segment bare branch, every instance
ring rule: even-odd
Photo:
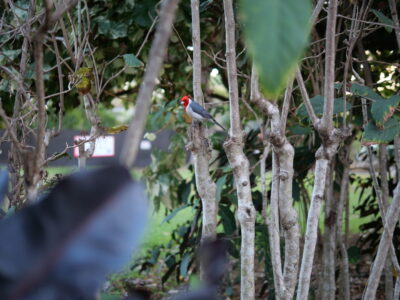
[[[148,65],[147,66],[143,81],[141,85],[136,103],[135,111],[133,119],[129,127],[124,143],[121,154],[121,163],[128,167],[132,165],[135,160],[140,142],[142,137],[150,106],[152,93],[154,89],[156,79],[160,71],[162,62],[166,51],[167,43],[171,33],[173,21],[178,2],[178,0],[167,0],[163,2],[160,14],[160,18],[150,52]]]
[[[236,56],[236,51],[235,49],[236,45],[234,32],[235,26],[235,21],[232,6],[231,0],[225,0],[224,3],[225,20],[226,42],[226,58],[229,87],[230,111],[230,136],[242,140],[242,134],[240,121],[238,89],[237,77]]]
[[[320,121],[317,117],[311,104],[309,96],[304,83],[302,75],[299,68],[296,71],[296,79],[299,86],[300,90],[303,100],[305,106],[308,114],[315,129],[316,128],[317,129]]]
[[[394,0],[389,0],[389,4],[393,21],[395,25],[394,27],[396,38],[397,43],[398,45],[399,50],[400,48],[400,25],[397,10],[396,1]]]
[[[290,79],[287,85],[287,87],[285,91],[284,101],[283,103],[281,115],[281,121],[280,119],[281,125],[281,134],[284,135],[285,135],[287,119],[290,106],[290,101],[292,97],[293,83],[294,79]]]
[[[332,131],[333,103],[334,105],[334,85],[333,85],[335,78],[335,57],[336,53],[335,40],[336,23],[337,9],[337,0],[329,0],[328,14],[328,18],[326,28],[326,43],[325,68],[325,77],[324,92],[325,96],[324,107],[323,115],[321,121],[321,128],[318,129],[324,131],[325,135]]]
[[[252,200],[252,196],[250,182],[250,165],[248,160],[243,151],[243,134],[241,130],[241,124],[239,108],[238,88],[237,77],[235,31],[235,23],[232,0],[223,0],[224,7],[226,46],[226,57],[229,91],[230,115],[230,124],[229,139],[225,142],[223,146],[228,157],[229,163],[232,168],[235,181],[236,192],[238,200],[238,212],[237,214],[240,225],[241,231],[241,299],[246,299],[251,300],[255,298],[254,258],[255,252],[254,246],[255,232],[255,211]]]

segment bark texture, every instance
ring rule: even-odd
[[[241,232],[241,287],[240,296],[242,300],[250,300],[255,299],[254,266],[255,210],[252,201],[250,178],[249,162],[243,151],[243,134],[240,121],[239,104],[237,76],[235,38],[235,22],[233,10],[232,0],[224,0],[225,29],[226,33],[226,57],[228,76],[229,92],[230,114],[230,123],[229,138],[224,144],[224,148],[233,171],[238,201],[238,219],[240,224]]]
[[[196,182],[196,188],[202,202],[203,213],[202,232],[201,242],[204,243],[205,241],[215,239],[216,235],[216,231],[218,210],[218,204],[216,201],[216,185],[210,176],[209,167],[209,163],[211,156],[211,152],[205,129],[200,122],[194,122],[189,130],[189,139],[190,137],[189,149],[192,153]],[[203,97],[201,85],[202,81],[201,76],[201,56],[199,0],[191,0],[192,18],[192,31],[193,53],[193,86],[194,100],[202,104]],[[204,271],[205,266],[200,266],[200,277],[204,280]]]
[[[376,256],[374,261],[372,267],[368,280],[367,286],[364,293],[363,298],[365,300],[371,300],[376,299],[376,293],[379,283],[379,278],[381,277],[382,271],[385,265],[385,261],[388,255],[388,252],[392,243],[393,234],[395,226],[399,219],[400,209],[400,183],[398,183],[394,195],[393,200],[388,209],[385,220],[384,225],[384,231],[381,237]]]
[[[336,224],[337,207],[335,203],[334,181],[335,173],[334,174],[335,166],[335,159],[331,160],[329,168],[330,172],[327,173],[325,199],[325,213],[324,230],[323,239],[322,268],[322,298],[328,300],[334,300],[336,291],[335,278],[336,254],[336,240],[337,222]]]
[[[328,8],[328,14],[326,30],[326,42],[324,94],[325,98],[323,115],[321,121],[317,120],[313,117],[312,121],[318,132],[322,140],[322,144],[316,154],[316,162],[314,176],[314,185],[310,208],[308,213],[304,247],[299,279],[299,283],[297,293],[297,300],[308,299],[310,282],[318,230],[318,222],[320,211],[321,202],[324,197],[327,173],[329,169],[330,162],[336,153],[339,143],[349,133],[344,129],[342,132],[334,128],[332,120],[333,115],[334,93],[335,67],[335,40],[337,9],[337,0],[330,0]],[[301,75],[298,71],[297,76],[305,103],[309,102],[308,96],[302,83]],[[310,110],[309,115],[316,116],[312,112],[312,106],[307,109]]]
[[[285,97],[281,115],[278,107],[265,99],[262,98],[259,92],[257,77],[253,66],[251,81],[251,101],[261,109],[270,119],[271,129],[267,136],[268,141],[273,147],[272,183],[271,194],[271,215],[268,223],[269,227],[270,238],[271,258],[273,267],[274,281],[277,299],[292,299],[297,282],[297,277],[299,264],[300,240],[300,232],[297,213],[293,206],[292,193],[294,149],[285,136],[284,132],[287,114],[289,110],[289,100],[291,96],[292,82],[289,82]],[[279,227],[280,223],[284,233],[285,245],[285,252],[283,274],[282,273],[282,260],[280,250],[280,238]]]

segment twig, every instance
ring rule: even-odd
[[[304,83],[302,75],[299,68],[296,71],[296,78],[303,100],[305,106],[314,128],[318,128],[319,121],[321,121],[317,117],[311,104],[309,96]]]

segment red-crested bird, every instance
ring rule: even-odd
[[[184,106],[186,113],[194,119],[201,122],[206,121],[208,120],[213,122],[220,127],[225,131],[227,130],[219,123],[213,118],[213,116],[198,103],[193,100],[188,96],[183,96],[181,99],[181,104]]]

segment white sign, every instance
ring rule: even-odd
[[[92,156],[93,157],[111,157],[115,156],[115,137],[113,136],[102,136],[98,138],[97,138],[95,142],[95,150]],[[78,142],[81,140],[87,140],[91,137],[89,136],[74,136],[74,141]],[[79,157],[79,148],[75,146],[74,151],[74,157],[77,158]],[[90,145],[88,141],[84,146],[85,151],[89,149]]]

